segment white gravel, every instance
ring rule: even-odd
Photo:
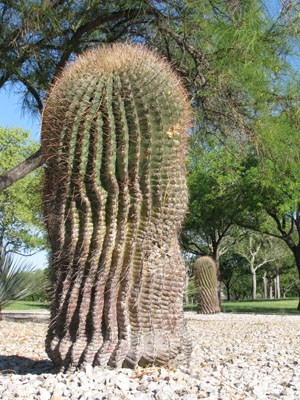
[[[0,400],[22,399],[27,400],[105,400],[133,399],[142,400],[150,399],[161,400],[193,400],[207,398],[218,400],[267,399],[277,399],[300,400],[300,316],[251,315],[241,314],[218,314],[209,316],[186,313],[187,325],[193,340],[193,351],[190,370],[173,370],[162,368],[140,368],[135,370],[121,369],[116,370],[86,367],[80,371],[68,374],[55,374],[51,372],[51,364],[44,351],[45,323],[21,322],[0,321]]]

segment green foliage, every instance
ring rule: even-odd
[[[294,297],[299,296],[300,290],[300,283],[299,276],[297,272],[294,267],[294,263],[293,260],[289,260],[289,263],[285,263],[280,269],[280,275],[281,295],[284,297]]]
[[[184,289],[187,291],[187,299],[186,303],[194,303],[196,302],[195,297],[196,290],[195,287],[195,280],[193,279],[189,279],[188,285],[189,286]]]
[[[212,140],[202,142],[201,147],[191,153],[189,167],[191,172],[189,177],[190,191],[190,210],[183,234],[183,243],[186,250],[194,253],[211,254],[212,244],[220,244],[219,249],[223,247],[230,248],[227,243],[231,236],[232,242],[237,239],[233,226],[237,225],[265,233],[263,241],[268,241],[268,234],[281,239],[282,243],[286,242],[297,262],[297,254],[298,232],[296,228],[299,223],[299,187],[300,177],[297,165],[297,155],[299,146],[291,146],[291,142],[285,141],[284,134],[280,135],[280,131],[288,130],[289,140],[297,142],[297,126],[294,127],[291,120],[284,119],[286,126],[277,127],[279,117],[270,118],[269,129],[278,138],[268,141],[270,145],[266,146],[264,134],[260,134],[261,140],[258,153],[251,143],[245,143],[243,147],[238,146],[229,139],[224,140],[224,147]],[[246,295],[241,292],[238,297]],[[287,149],[290,142],[291,150]],[[272,122],[276,125],[273,130]],[[278,242],[276,249],[280,247]]]
[[[28,253],[45,248],[44,230],[41,213],[41,200],[40,191],[42,171],[35,171],[11,187],[5,190],[0,193],[0,253],[12,252],[21,253]],[[0,173],[11,168],[34,152],[38,148],[37,144],[29,140],[29,133],[20,129],[15,128],[5,129],[0,127],[0,150],[1,154],[0,163]]]
[[[188,160],[189,208],[182,235],[182,244],[186,252],[198,255],[203,255],[207,254],[217,256],[223,253],[224,247],[232,246],[228,243],[235,241],[236,231],[235,225],[239,223],[245,223],[257,224],[260,219],[261,210],[252,213],[253,208],[257,211],[256,199],[252,199],[246,173],[251,173],[254,155],[250,144],[241,148],[230,138],[224,141],[224,147],[216,140],[197,139],[197,148],[192,137],[190,155]]]
[[[252,283],[248,268],[244,258],[231,251],[226,254],[220,259],[220,279],[224,287],[224,295],[228,301],[232,299],[237,300],[248,298],[252,297],[251,296]]]
[[[289,27],[297,27],[299,6],[294,3],[287,7],[283,6],[279,16],[268,13],[269,2],[253,1],[233,2],[202,2],[186,1],[173,6],[177,11],[169,14],[169,18],[161,21],[162,32],[158,37],[156,44],[169,58],[178,60],[193,97],[199,128],[195,131],[203,136],[203,133],[223,138],[224,134],[233,136],[239,140],[245,132],[253,137],[255,133],[253,123],[258,115],[266,109],[274,108],[274,95],[283,95],[286,91],[286,84],[293,79],[294,73],[289,56],[295,53],[296,46],[290,46],[291,40],[297,42],[297,37]],[[164,31],[164,24],[169,25]],[[166,29],[170,36],[165,35]]]
[[[169,58],[180,59],[183,74],[191,90],[197,122],[192,133],[190,152],[190,210],[181,241],[186,251],[195,254],[213,254],[216,259],[235,224],[270,233],[284,239],[295,254],[298,241],[296,227],[299,223],[299,121],[299,73],[293,68],[291,56],[299,56],[299,40],[295,34],[299,20],[299,5],[293,2],[288,5],[278,4],[278,15],[268,11],[270,4],[257,1],[233,2],[200,2],[186,1],[183,8],[177,7],[176,19],[168,18],[168,37],[159,36],[161,43],[156,43]],[[217,137],[220,144],[214,143],[213,137]]]
[[[46,302],[50,300],[49,297],[50,283],[49,270],[45,269],[41,270],[39,269],[27,274],[25,285],[29,284],[32,288],[32,292],[29,296],[24,298],[24,301],[33,301]]]
[[[177,66],[187,82],[196,105],[199,109],[198,116],[205,130],[213,133],[230,132],[233,128],[242,127],[247,128],[247,118],[253,114],[251,107],[261,105],[273,97],[266,89],[266,85],[286,79],[290,72],[287,56],[293,53],[297,43],[297,28],[299,20],[299,6],[296,1],[283,6],[281,14],[273,16],[268,13],[269,1],[256,1],[231,2],[209,1],[194,2],[190,0],[149,2],[144,0],[102,1],[100,8],[97,1],[84,0],[76,3],[64,1],[42,2],[17,0],[1,4],[0,23],[1,28],[0,43],[0,87],[6,82],[21,84],[24,88],[24,103],[32,109],[42,110],[46,91],[65,65],[77,55],[93,45],[127,40],[145,42],[155,47]]]
[[[265,257],[271,259],[278,257],[278,259],[269,263],[264,264],[263,267],[257,270],[257,287],[258,297],[263,298],[264,293],[263,280],[264,274],[268,279],[271,284],[273,280],[278,273],[280,280],[280,285],[281,297],[292,297],[298,295],[297,284],[299,280],[297,276],[297,272],[295,268],[293,256],[288,249],[283,243],[276,243],[277,239],[275,239],[274,247],[270,248],[267,242],[270,238],[266,236],[264,240],[263,246],[265,246]],[[224,297],[228,300],[244,300],[251,299],[252,295],[252,281],[248,263],[245,258],[238,254],[234,253],[235,247],[233,249],[220,258],[220,276],[224,289]],[[247,252],[247,240],[244,244]],[[273,296],[276,288],[273,285]],[[257,259],[256,264],[259,262]]]
[[[129,0],[125,1],[102,1],[100,6],[98,1],[83,0],[79,2],[59,1],[46,1],[38,2],[34,0],[23,1],[17,0],[13,2],[1,2],[0,8],[0,88],[6,82],[17,83],[19,91],[24,88],[24,106],[32,111],[42,111],[46,92],[63,67],[77,55],[87,49],[100,43],[109,43],[116,41],[125,40],[129,37],[136,37],[146,31],[145,22],[149,22],[155,18],[149,11],[146,1]]]
[[[0,311],[9,304],[13,301],[19,300],[23,299],[28,296],[33,292],[34,288],[34,282],[28,281],[28,277],[35,267],[30,264],[16,260],[15,256],[9,254],[4,256],[0,257]]]

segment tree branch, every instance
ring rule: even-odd
[[[14,183],[23,178],[31,172],[42,165],[44,160],[42,154],[41,147],[38,151],[30,156],[25,160],[10,170],[3,173],[0,177],[0,192],[10,186]]]
[[[196,243],[192,241],[190,241],[186,240],[182,242],[182,245],[185,250],[197,255],[206,255],[207,253],[207,251],[205,251],[205,247],[203,245],[202,247]],[[193,246],[194,248],[194,249],[192,248]]]
[[[6,250],[5,254],[9,254],[10,253],[22,256],[23,257],[30,257],[35,255],[42,251],[43,250],[38,250],[28,254],[26,253],[20,252],[16,250],[12,249],[7,251]]]
[[[260,263],[256,265],[255,270],[256,271],[261,267],[266,264],[269,263],[273,262],[274,261],[278,259],[276,258],[272,258],[270,259],[266,259]]]
[[[275,234],[265,230],[254,227],[255,226],[245,224],[238,222],[237,225],[242,228],[250,230],[273,237],[283,240],[285,240],[282,236],[278,235]]]
[[[39,112],[42,113],[43,109],[43,104],[41,99],[37,91],[26,79],[22,77],[19,74],[17,75],[19,79],[33,96],[37,104]]]
[[[64,67],[68,61],[70,56],[78,47],[80,43],[81,38],[84,34],[92,31],[96,28],[108,22],[112,22],[117,20],[121,18],[125,18],[125,20],[130,20],[135,18],[139,15],[140,11],[139,9],[134,9],[130,10],[122,10],[100,15],[96,18],[80,26],[74,33],[72,37],[68,43],[66,49],[61,56],[60,60],[57,64],[54,75],[53,82],[55,78]]]
[[[218,248],[221,242],[222,242],[224,238],[227,234],[229,229],[232,225],[232,223],[230,222],[223,228],[222,232],[218,231],[218,239],[216,241],[216,245]]]

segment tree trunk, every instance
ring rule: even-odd
[[[230,300],[230,286],[228,283],[226,286],[225,284],[226,290],[226,296],[228,303]]]
[[[220,267],[219,252],[217,248],[215,249],[213,254],[212,257],[214,261],[216,266],[217,284],[218,297],[219,307],[221,307],[221,276]]]
[[[268,282],[267,273],[265,272],[263,276],[263,283],[264,293],[263,291],[264,295],[264,299],[267,299],[268,295]]]
[[[280,277],[278,272],[276,272],[276,275],[274,280],[275,290],[275,297],[276,299],[280,299],[281,298],[280,283]]]
[[[292,246],[294,247],[289,246],[293,252],[295,258],[296,264],[296,265],[298,272],[299,280],[300,278],[300,247],[298,246]],[[299,300],[297,310],[299,310],[300,312],[300,290],[298,293]],[[288,245],[290,244],[288,243],[287,243]]]
[[[12,169],[3,173],[0,177],[0,192],[10,186],[14,183],[28,175],[31,172],[42,165],[44,160],[43,159],[41,148],[37,152],[32,155]]]
[[[4,238],[2,234],[0,237],[0,257],[4,256],[4,248],[3,244],[4,242]]]
[[[251,271],[252,275],[252,300],[256,300],[257,285],[257,281],[256,272],[253,268]]]
[[[269,298],[272,299],[273,299],[273,281],[274,283],[273,279],[270,279],[269,290]]]

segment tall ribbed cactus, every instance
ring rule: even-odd
[[[184,280],[184,267],[181,260],[177,238],[186,211],[187,195],[184,159],[184,150],[190,115],[189,103],[181,83],[165,62],[143,47],[121,44],[90,51],[81,57],[63,72],[50,93],[43,116],[42,131],[42,144],[47,165],[45,173],[44,200],[45,217],[52,251],[52,275],[53,297],[50,323],[46,340],[46,349],[53,362],[63,370],[70,370],[84,363],[105,366],[133,366],[150,364],[168,364],[172,360],[182,362],[189,354],[189,342],[184,326],[182,307]]]
[[[218,295],[218,285],[216,265],[214,261],[210,256],[204,256],[197,259],[194,265],[195,284],[196,292],[196,298],[198,305],[198,313],[205,314],[211,314],[220,312],[220,309]]]

